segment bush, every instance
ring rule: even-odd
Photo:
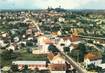
[[[17,58],[17,54],[12,51],[14,50],[5,50],[4,53],[3,51],[1,55],[2,59],[7,60],[16,59]]]

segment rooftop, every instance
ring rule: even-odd
[[[26,64],[24,65],[28,64],[26,65],[33,64],[46,64],[46,61],[14,61],[11,63],[18,64]]]

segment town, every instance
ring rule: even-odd
[[[48,7],[47,9],[31,10],[1,10],[0,13],[0,57],[1,55],[0,63],[0,67],[1,73],[105,73],[105,10],[67,10],[60,7],[56,8],[54,8]]]

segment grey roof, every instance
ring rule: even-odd
[[[22,64],[26,65],[33,64],[46,64],[46,61],[13,61],[12,64]]]

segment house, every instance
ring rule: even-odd
[[[96,66],[99,66],[97,65],[101,64],[102,60],[102,55],[98,54],[100,53],[94,52],[90,52],[86,54],[84,58],[84,64],[86,67],[87,69],[88,67],[88,65],[93,64]]]
[[[3,32],[2,31],[2,36],[3,38],[7,37],[7,33]]]
[[[27,46],[26,45],[26,41],[22,40],[24,41],[21,41],[16,44],[21,45]]]
[[[32,49],[32,54],[48,54],[49,53],[48,48],[49,45],[47,44],[43,45],[45,46],[39,45],[38,44],[38,49]]]
[[[60,16],[58,20],[60,21],[58,22],[64,22],[65,20],[65,18],[61,17]]]
[[[41,32],[35,32],[34,35],[36,36],[40,36],[44,34]]]
[[[32,29],[27,29],[26,31],[26,35],[31,35],[32,33]]]
[[[38,45],[42,46],[39,48],[45,49],[45,44],[47,47],[47,45],[55,43],[53,41],[45,36],[39,36],[38,39]]]
[[[98,67],[102,67],[100,68],[105,69],[105,63],[101,63],[103,64],[98,64]]]
[[[38,39],[38,49],[33,49],[32,53],[35,54],[48,54],[49,53],[48,48],[49,44],[54,44],[52,43],[54,42],[45,36],[39,36]]]
[[[61,37],[58,43],[60,45],[66,44],[65,43],[63,37],[62,39]]]
[[[71,45],[71,41],[67,38],[60,38],[60,41],[58,42],[59,48],[62,50],[60,51],[64,51],[66,49],[71,50],[69,48]],[[64,47],[65,47],[65,48],[64,49]]]
[[[66,40],[65,41],[65,47],[70,47],[71,43],[72,42],[68,39]]]
[[[49,53],[48,48],[49,44],[53,44],[54,42],[45,36],[41,35],[43,36],[40,36],[36,39],[38,39],[38,44],[37,42],[38,46],[38,49],[33,49],[32,53],[35,54],[48,54]]]
[[[51,73],[66,73],[66,71],[51,71]]]
[[[71,41],[69,39],[65,38],[60,38],[59,45],[65,44],[64,45],[65,47],[69,47],[71,45]]]
[[[38,43],[41,44],[53,44],[54,42],[50,39],[45,36],[39,36],[38,39]]]
[[[17,36],[13,38],[15,42],[18,42],[19,41],[19,37]]]
[[[29,40],[29,41],[34,39],[33,38],[33,36],[32,38],[31,36],[26,39]]]
[[[59,33],[55,31],[55,32],[50,33],[54,36],[57,36],[58,34]]]
[[[19,30],[15,29],[12,29],[10,30],[11,36],[17,36],[17,31]]]
[[[25,39],[26,37],[26,35],[23,35],[22,38]]]
[[[72,44],[70,47],[70,52],[71,54],[72,50],[76,49],[75,48]]]
[[[36,68],[38,68],[40,70],[47,70],[46,63],[46,61],[13,61],[12,64],[18,65],[18,69],[22,70],[24,67],[24,65],[27,65],[29,69],[34,70]]]
[[[10,44],[10,46],[5,49],[9,50],[13,50],[13,52],[16,48],[16,44],[12,44],[14,43]]]
[[[52,54],[54,53],[49,53],[48,56],[48,58],[50,62],[49,68],[51,71],[51,73],[65,73],[66,71],[65,72],[66,68],[65,60],[60,54],[59,52],[57,55]]]
[[[61,31],[58,31],[58,36],[61,36],[62,35]]]
[[[0,48],[5,47],[9,44],[4,43],[4,41],[0,39]]]
[[[80,37],[76,35],[72,34],[70,37],[70,40],[73,42],[81,40],[80,39]]]

